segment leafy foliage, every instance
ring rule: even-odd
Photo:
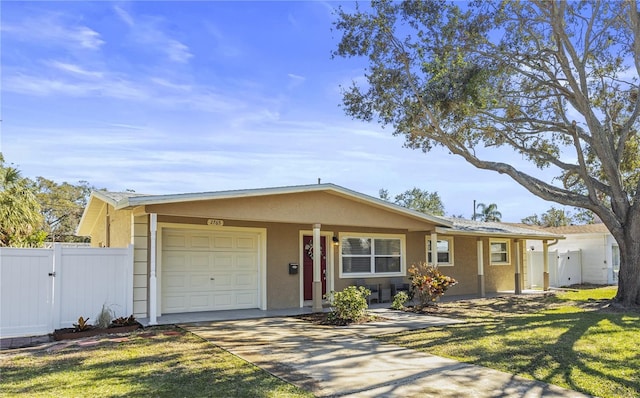
[[[431,192],[414,187],[413,189],[409,190],[395,196],[393,203],[397,204],[404,207],[424,213],[433,215],[442,216],[445,214],[444,205],[438,193],[436,192]],[[385,189],[380,189],[379,194],[381,199],[391,202],[391,199],[387,190]]]
[[[75,331],[78,332],[87,330],[91,329],[92,325],[91,326],[88,322],[90,318],[86,318],[86,319],[81,316],[78,319],[77,323],[73,324]]]
[[[357,322],[365,318],[366,318],[368,306],[366,297],[372,294],[370,290],[363,286],[349,286],[340,292],[331,292],[330,296],[330,300],[332,311],[330,315],[336,320],[345,323]]]
[[[134,316],[135,315],[131,315],[127,317],[120,317],[116,318],[111,322],[111,326],[113,327],[124,326],[132,326],[138,324],[138,322]]]
[[[541,215],[535,214],[522,219],[521,222],[528,225],[533,225],[547,227],[558,227],[578,224],[593,224],[595,220],[594,219],[593,214],[587,211],[579,211],[574,215],[570,212],[566,211],[562,209],[558,209],[552,206],[551,208]]]
[[[409,296],[406,291],[399,291],[394,297],[392,303],[391,308],[397,310],[403,310],[407,301],[409,300]]]
[[[108,307],[104,304],[103,304],[102,308],[96,319],[95,324],[96,327],[101,328],[106,328],[111,324],[113,317],[113,311]]]
[[[431,305],[435,302],[451,287],[458,283],[456,280],[441,273],[439,268],[421,262],[417,264],[413,264],[408,271],[410,275],[411,286],[410,287],[414,298],[418,300],[419,307],[423,307]]]
[[[428,152],[436,146],[441,146],[475,166],[507,175],[532,193],[546,200],[591,211],[606,225],[618,242],[622,254],[617,301],[625,306],[640,305],[640,237],[640,45],[640,15],[636,1],[576,2],[550,1],[501,1],[447,2],[443,0],[401,1],[380,0],[367,7],[356,6],[351,12],[338,7],[335,29],[343,35],[333,55],[337,57],[363,57],[369,63],[363,77],[344,89],[343,100],[345,112],[352,117],[391,126],[395,134],[404,136],[408,147]],[[534,167],[515,167],[509,160],[514,153]]]
[[[501,222],[502,213],[497,210],[497,206],[494,202],[486,206],[484,203],[480,203],[475,207],[481,211],[474,215],[474,219],[485,222]]]
[[[0,152],[0,246],[29,246],[36,247],[41,245],[46,235],[38,231],[41,221],[40,206],[35,195],[35,191],[28,179],[22,177],[19,170],[12,166],[5,165],[4,158]]]
[[[85,181],[81,181],[76,185],[65,182],[59,184],[43,177],[37,177],[35,185],[37,191],[36,195],[40,205],[43,218],[42,229],[47,234],[50,241],[61,242],[84,242],[87,238],[75,236],[75,231],[82,216],[83,211],[87,204],[91,191],[97,189]]]

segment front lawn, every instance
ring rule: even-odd
[[[467,323],[434,328],[382,337],[385,341],[437,355],[475,364],[542,381],[600,397],[639,397],[640,391],[640,313],[622,313],[609,310],[604,299],[614,297],[616,290],[609,287],[556,294],[469,300],[440,304],[436,312],[439,316],[454,316],[460,319],[466,319]]]
[[[9,351],[0,353],[0,396],[59,397],[288,397],[311,397],[312,395],[275,377],[190,333],[177,329],[154,328],[124,337],[100,338],[97,342],[89,340],[55,346],[48,349],[23,350],[19,353]]]

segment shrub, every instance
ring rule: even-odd
[[[405,303],[409,300],[409,295],[404,291],[400,291],[394,296],[391,308],[397,310],[403,310],[404,308]]]
[[[352,322],[356,322],[360,321],[366,317],[368,306],[366,297],[367,298],[372,292],[364,286],[349,286],[340,292],[331,292],[330,297],[330,303],[332,311],[330,315],[333,319],[345,324]]]
[[[441,273],[437,267],[423,263],[413,264],[409,269],[411,285],[411,289],[414,298],[418,300],[418,306],[423,307],[429,305],[433,305],[448,289],[448,288],[457,284],[456,280]]]
[[[101,312],[98,315],[95,322],[95,326],[99,328],[107,328],[110,324],[113,318],[113,311],[108,307],[104,304],[103,304]]]
[[[132,326],[138,324],[137,320],[135,319],[134,315],[130,315],[129,317],[119,317],[114,319],[111,323],[111,327],[130,326]]]
[[[91,329],[92,327],[88,322],[89,318],[84,319],[81,315],[78,319],[78,322],[73,324],[74,328],[74,332],[86,331],[87,330]]]

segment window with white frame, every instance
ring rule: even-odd
[[[453,237],[438,237],[437,244],[437,254],[438,266],[453,266]],[[429,235],[426,237],[427,255],[427,263],[432,264],[432,242]]]
[[[341,237],[341,255],[340,259],[341,267],[341,275],[350,277],[353,276],[369,276],[380,275],[384,276],[395,275],[403,275],[404,271],[404,236],[356,236],[350,235]]]
[[[510,241],[507,239],[490,239],[490,265],[506,265],[510,264]]]

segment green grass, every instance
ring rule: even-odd
[[[190,333],[185,332],[178,335],[165,335],[163,329],[155,329],[153,336],[142,337],[138,334],[132,334],[127,341],[117,343],[104,337],[97,346],[83,347],[75,344],[58,351],[34,350],[17,354],[5,352],[0,354],[0,396],[58,397],[78,397],[82,396],[99,397],[311,397],[312,395],[275,377]]]
[[[602,309],[604,299],[612,298],[617,290],[610,288],[601,288],[562,293],[555,296],[539,297],[535,299],[517,297],[491,300],[470,300],[465,302],[441,304],[441,316],[451,315],[466,319],[468,323],[382,337],[385,341],[437,355],[487,367],[602,397],[640,397],[640,315],[636,313],[608,312]]]

